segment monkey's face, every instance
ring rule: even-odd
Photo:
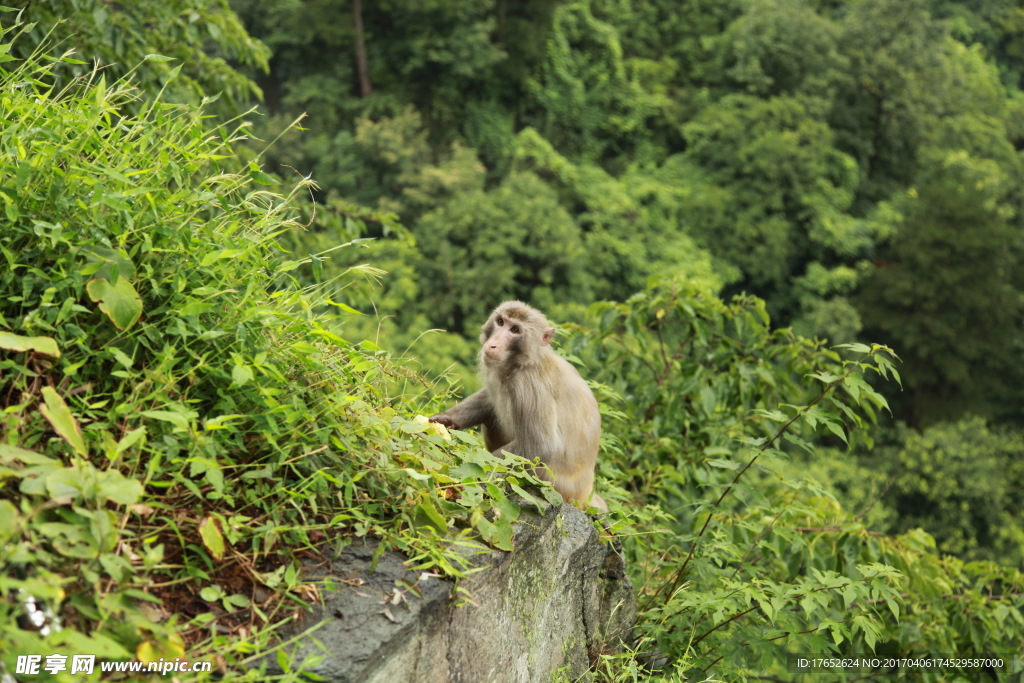
[[[483,342],[481,353],[481,358],[486,365],[496,366],[506,364],[522,354],[528,341],[527,329],[522,320],[509,316],[503,312],[496,312],[485,326],[482,334]]]

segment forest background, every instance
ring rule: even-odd
[[[230,158],[252,183],[291,195],[297,222],[267,245],[266,258],[299,292],[316,289],[321,341],[335,333],[389,360],[388,388],[413,371],[430,379],[424,389],[378,399],[415,413],[474,388],[475,333],[494,304],[509,297],[527,300],[567,330],[563,347],[599,391],[608,433],[600,473],[623,531],[639,588],[645,644],[638,653],[605,661],[609,678],[659,662],[678,677],[784,675],[786,651],[1001,652],[1024,650],[1020,570],[1024,568],[1024,375],[1021,370],[1024,236],[1024,8],[1015,0],[588,0],[306,0],[144,0],[124,5],[93,0],[22,2],[29,27],[9,55],[30,62],[77,49],[41,80],[60,91],[104,63],[106,84],[129,72],[142,97],[119,102],[119,116],[135,115],[156,98],[206,111],[194,124],[211,130],[239,115],[253,125],[230,139]],[[150,486],[158,423],[193,424],[199,397],[114,440],[117,457],[136,453]],[[254,533],[209,514],[196,516],[182,554],[215,557],[216,537]],[[453,524],[445,502],[417,489],[403,533]],[[228,380],[237,388],[273,374],[259,357],[226,345]],[[32,287],[8,278],[7,328],[31,333],[23,318]],[[241,463],[228,448],[186,468],[224,497],[212,472]],[[173,642],[152,624],[111,638],[126,646]],[[46,423],[24,417],[10,446],[43,444]],[[130,374],[145,363],[115,337],[111,357]],[[100,272],[113,285],[136,267],[111,254]],[[361,530],[416,550],[416,542],[363,519]],[[24,502],[46,492],[21,485],[18,516],[48,515]],[[96,571],[129,585],[135,575],[107,559]],[[502,548],[503,532],[465,513],[487,541]],[[206,311],[196,298],[176,310],[190,324]],[[99,245],[139,259],[124,238]],[[176,489],[210,506],[209,489]],[[97,426],[102,401],[79,406]],[[279,587],[301,603],[300,578]],[[4,408],[17,419],[27,402],[8,400]],[[846,403],[822,409],[842,384]],[[223,248],[205,268],[238,256]],[[428,546],[435,569],[451,559]],[[225,591],[204,596],[237,609]],[[141,500],[112,494],[97,504]],[[194,240],[169,236],[165,249]],[[509,504],[495,488],[493,509]]]

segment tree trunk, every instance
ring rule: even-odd
[[[372,85],[369,77],[362,16],[362,0],[352,0],[352,8],[354,17],[355,31],[355,43],[357,70],[359,79],[361,96],[365,98],[372,93]]]
[[[507,0],[499,0],[498,7],[498,19],[497,42],[500,44],[504,44],[505,40],[506,16],[507,12]]]

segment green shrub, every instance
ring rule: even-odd
[[[605,480],[597,487],[630,527],[623,530],[627,557],[638,591],[641,656],[608,657],[603,661],[610,679],[623,680],[642,662],[661,661],[666,680],[804,679],[789,670],[786,656],[793,653],[842,654],[1015,653],[1024,637],[1024,577],[1019,571],[990,562],[967,563],[937,554],[934,540],[918,528],[892,538],[867,528],[860,514],[844,511],[829,489],[811,478],[798,453],[813,463],[832,456],[842,443],[870,446],[876,412],[887,405],[868,380],[896,376],[886,347],[854,345],[831,351],[786,329],[772,331],[763,300],[745,296],[727,304],[690,281],[658,280],[623,304],[595,304],[590,328],[579,328],[570,345],[604,396],[607,449],[599,465]],[[989,680],[983,671],[943,669],[903,671],[906,680]],[[1013,680],[1006,669],[997,680]]]
[[[919,432],[902,425],[879,432],[880,445],[871,451],[858,449],[847,453],[825,448],[814,458],[797,458],[792,466],[812,473],[815,478],[830,486],[845,508],[864,511],[863,518],[871,529],[897,534],[921,528],[934,537],[937,551],[968,561],[990,561],[1024,570],[1024,526],[1021,522],[1024,509],[1020,493],[1024,488],[1024,461],[1021,456],[1024,447],[1019,430],[989,426],[983,418],[969,417],[954,423],[939,423]]]
[[[138,0],[115,4],[100,0],[34,0],[12,4],[24,6],[17,15],[26,36],[12,44],[11,55],[22,60],[39,53],[58,57],[72,49],[78,59],[61,59],[47,77],[60,89],[75,78],[87,76],[98,62],[110,81],[131,74],[143,97],[161,92],[164,100],[197,103],[207,95],[221,98],[213,107],[220,113],[236,115],[246,108],[245,102],[252,96],[261,97],[260,87],[235,67],[242,66],[265,72],[269,67],[270,50],[262,43],[248,34],[227,0]],[[133,68],[154,53],[163,56],[140,71]]]
[[[56,652],[149,660],[164,656],[215,657],[228,676],[245,676],[242,659],[267,645],[273,625],[317,594],[303,582],[299,557],[368,534],[410,554],[413,565],[460,576],[465,560],[458,547],[486,542],[508,549],[518,508],[489,477],[505,471],[514,487],[534,481],[520,461],[497,461],[470,435],[458,435],[469,446],[457,446],[432,427],[409,419],[409,411],[430,409],[413,401],[392,405],[387,386],[399,381],[413,387],[424,382],[369,342],[353,343],[340,336],[352,309],[333,307],[340,318],[315,314],[329,306],[316,287],[300,287],[291,275],[304,263],[289,259],[280,246],[288,234],[303,230],[292,201],[308,181],[283,198],[260,188],[272,181],[256,163],[241,166],[232,148],[245,129],[212,128],[199,108],[143,100],[123,81],[109,83],[96,71],[58,93],[48,86],[50,69],[32,61],[0,74],[0,194],[6,219],[0,237],[0,594],[13,599],[0,601],[0,670],[13,671],[16,655]],[[29,597],[45,600],[65,627],[46,633],[19,629],[14,622]],[[273,596],[257,604],[256,586]]]
[[[1021,493],[1024,488],[1024,444],[1019,433],[1011,429],[990,430],[983,419],[974,417],[951,424],[938,424],[918,433],[907,430],[899,435],[900,446],[881,448],[864,462],[893,482],[890,492],[884,498],[885,505],[894,511],[888,530],[898,532],[917,527],[924,528],[935,537],[938,549],[966,560],[989,560],[1024,570],[1024,500]]]

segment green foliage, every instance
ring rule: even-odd
[[[541,285],[537,305],[553,299],[564,318],[576,319],[592,299],[626,299],[654,276],[680,272],[764,298],[775,320],[810,336],[848,343],[864,337],[890,340],[907,360],[908,394],[892,403],[897,415],[917,425],[957,416],[966,411],[1012,419],[1020,411],[1013,348],[1019,343],[1016,233],[1022,224],[1019,151],[1024,142],[1024,99],[1018,93],[1023,61],[1013,33],[1022,16],[1013,1],[957,2],[950,0],[759,0],[752,2],[616,0],[364,3],[362,20],[373,93],[362,98],[354,69],[355,23],[348,0],[296,3],[277,0],[235,0],[247,26],[276,50],[263,137],[274,137],[303,111],[310,111],[310,136],[287,135],[266,162],[314,173],[325,201],[351,201],[397,213],[416,243],[372,248],[401,272],[385,282],[385,298],[401,304],[382,344],[403,349],[427,324],[472,336],[478,312],[509,292],[527,297]],[[439,256],[445,264],[469,264],[490,303],[449,302],[420,284],[437,278]],[[505,258],[518,218],[499,206],[547,212],[535,229],[544,234],[557,222],[559,237],[518,249],[514,266]],[[480,250],[477,236],[485,217],[507,223],[486,225],[504,249]],[[978,247],[966,225],[975,226],[986,253],[960,259]],[[941,366],[947,348],[953,364],[948,381]],[[554,277],[571,253],[574,271]],[[346,58],[322,60],[325,49]],[[543,183],[521,181],[527,171]],[[459,228],[438,228],[451,217]]]
[[[740,267],[749,282],[755,287],[784,286],[795,262],[805,261],[811,250],[856,253],[871,237],[844,212],[849,207],[858,178],[854,160],[832,148],[830,131],[812,102],[784,96],[764,100],[745,95],[731,95],[706,109],[683,129],[690,144],[685,159],[696,167],[692,221],[694,233],[709,245],[710,249]]]
[[[413,565],[459,576],[467,561],[460,549],[485,543],[511,549],[511,526],[520,509],[493,479],[498,474],[516,490],[538,484],[525,462],[500,460],[482,449],[477,437],[460,433],[458,445],[440,430],[407,416],[428,403],[392,405],[389,386],[423,382],[369,341],[352,343],[335,332],[354,311],[326,317],[323,289],[300,287],[292,274],[313,264],[310,259],[289,260],[282,246],[301,227],[295,203],[308,181],[283,198],[261,188],[267,177],[256,163],[240,164],[232,149],[244,128],[212,130],[200,109],[145,100],[124,81],[109,82],[97,71],[58,93],[47,85],[51,68],[32,61],[1,75],[0,180],[7,224],[0,236],[0,402],[0,592],[15,599],[0,601],[0,666],[12,672],[16,655],[55,651],[147,660],[183,655],[186,637],[190,659],[216,655],[230,678],[261,679],[241,665],[254,650],[266,650],[273,625],[316,594],[303,580],[299,558],[320,548],[329,533],[337,546],[368,533],[410,554]],[[15,625],[29,597],[45,601],[64,625],[35,633]]]
[[[331,538],[373,535],[425,566],[459,575],[462,543],[507,547],[517,508],[492,478],[503,474],[516,492],[534,481],[521,462],[496,461],[471,434],[458,446],[411,414],[434,410],[444,391],[414,372],[415,365],[470,386],[477,325],[501,297],[525,297],[574,331],[567,353],[586,364],[606,416],[601,485],[636,578],[643,609],[637,651],[597,657],[594,668],[610,680],[788,678],[785,653],[1017,652],[1023,639],[1018,432],[976,420],[933,424],[969,412],[1019,422],[1021,154],[1024,142],[1020,8],[1014,0],[729,0],[583,0],[363,2],[361,16],[371,94],[358,81],[356,20],[350,0],[231,0],[254,39],[222,0],[116,2],[25,2],[25,18],[38,20],[8,54],[59,56],[69,46],[109,64],[105,77],[67,57],[42,70],[34,59],[4,79],[0,195],[8,224],[0,237],[0,385],[0,591],[41,598],[60,610],[65,629],[45,636],[8,627],[20,599],[0,603],[0,651],[5,659],[49,645],[119,657],[177,656],[186,635],[191,654],[221,654],[232,678],[251,651],[265,648],[275,623],[316,595],[302,580],[299,559]],[[266,116],[251,127],[219,128],[195,108],[169,106],[224,92],[224,112],[259,89],[266,88]],[[913,426],[891,437],[873,424],[889,404]],[[892,354],[864,339],[884,339],[900,352],[905,393],[896,393]],[[977,680],[978,671],[912,673],[907,680]],[[297,175],[298,188],[283,191],[274,174]],[[141,92],[116,79],[129,71]],[[254,602],[256,584],[274,597]]]
[[[839,49],[837,25],[816,13],[809,4],[800,0],[768,0],[751,3],[745,13],[732,23],[717,42],[722,63],[714,66],[725,82],[717,86],[724,90],[745,92],[766,98],[784,95],[830,98],[837,82],[842,79],[847,63]]]
[[[771,331],[763,301],[740,297],[729,305],[694,286],[668,280],[655,283],[623,304],[595,304],[592,329],[580,329],[570,344],[610,402],[605,413],[611,443],[600,469],[608,479],[601,492],[633,527],[624,533],[629,563],[639,572],[640,636],[655,657],[664,659],[668,680],[752,680],[765,676],[788,681],[786,653],[1015,652],[1024,631],[1022,574],[989,562],[969,563],[936,554],[933,538],[916,528],[894,538],[869,531],[859,515],[844,511],[830,492],[789,461],[820,463],[832,453],[816,444],[826,442],[870,445],[872,424],[887,402],[868,382],[871,377],[899,380],[886,347],[849,344],[834,352],[784,330]],[[976,672],[913,672],[907,680],[980,680]],[[609,681],[635,663],[634,655],[608,659]]]
[[[1020,308],[1013,280],[1014,255],[1006,246],[1014,239],[1013,208],[1008,196],[1021,172],[1015,155],[1003,148],[997,158],[984,158],[1001,139],[999,122],[955,121],[947,125],[947,136],[969,140],[984,148],[972,154],[968,149],[930,148],[924,153],[938,157],[934,172],[921,179],[923,184],[893,202],[892,210],[899,216],[896,233],[885,259],[866,281],[859,298],[866,325],[907,350],[906,361],[912,376],[909,418],[918,424],[956,416],[970,409],[991,414],[1007,410],[1000,404],[1014,394],[1006,380],[1017,375],[1014,349]]]
[[[537,126],[548,140],[564,153],[586,161],[594,161],[631,151],[642,138],[644,125],[668,100],[647,92],[640,83],[637,74],[624,63],[617,33],[612,26],[594,17],[587,2],[566,4],[556,8],[545,60],[536,79],[528,81],[529,91],[544,114]]]
[[[968,560],[984,560],[1024,569],[1024,530],[1020,492],[1024,482],[1024,460],[1021,456],[1023,442],[1019,432],[1007,430],[990,430],[981,418],[968,418],[956,423],[936,425],[921,432],[902,431],[894,444],[860,456],[863,467],[869,468],[880,482],[890,481],[890,490],[878,504],[889,511],[887,523],[878,527],[896,533],[919,527],[932,530],[938,550]]]
[[[27,35],[12,46],[11,56],[26,59],[40,46],[54,58],[74,48],[78,60],[62,59],[49,75],[58,91],[71,80],[91,73],[95,62],[103,66],[110,83],[131,72],[142,93],[156,93],[165,89],[163,100],[198,102],[205,96],[224,96],[220,111],[237,114],[248,98],[262,94],[254,82],[237,71],[233,65],[241,64],[264,71],[268,68],[269,49],[248,34],[226,0],[135,0],[114,6],[102,0],[23,0],[7,4],[20,9],[19,20],[35,24],[24,27]],[[60,41],[48,41],[46,35],[57,37]],[[135,68],[145,60],[145,68]]]
[[[481,300],[479,291],[489,292],[495,301],[516,298],[533,301],[538,307],[551,309],[555,303],[580,293],[584,252],[579,233],[569,216],[559,206],[554,191],[532,174],[511,175],[495,192],[464,194],[441,209],[424,216],[420,225],[432,238],[422,241],[423,266],[420,270],[422,280],[431,284],[425,293],[425,303],[433,318],[450,330],[471,332],[463,325],[466,318],[482,322],[493,307],[490,299]]]

